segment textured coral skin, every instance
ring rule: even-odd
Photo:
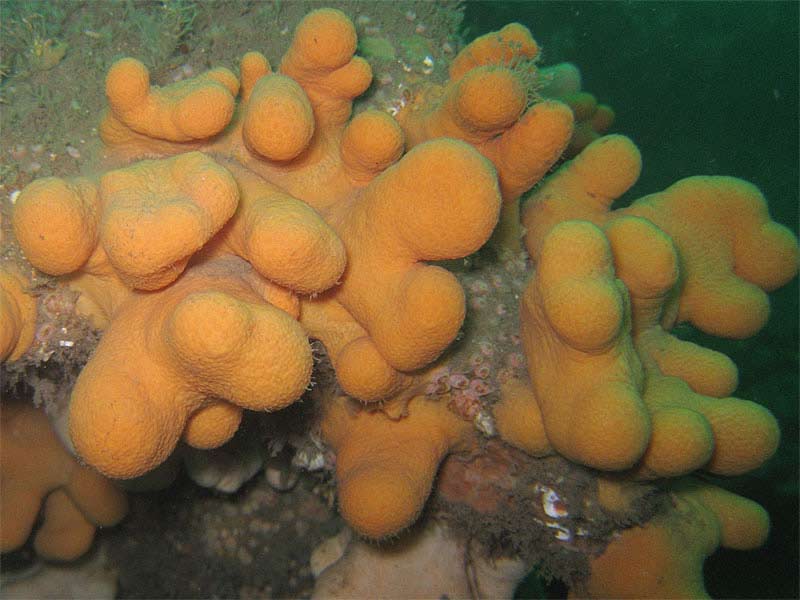
[[[397,115],[410,147],[433,138],[445,136],[467,141],[492,162],[496,169],[503,201],[503,214],[494,239],[498,245],[513,250],[519,249],[518,202],[521,195],[535,185],[562,154],[572,135],[573,115],[566,105],[556,101],[537,103],[526,110],[526,89],[519,72],[512,71],[517,67],[536,73],[532,61],[538,56],[538,47],[527,29],[518,24],[512,24],[499,31],[478,38],[460,52],[451,65],[449,82],[442,88],[433,87]]]
[[[60,276],[82,268],[89,272],[113,271],[126,286],[138,289],[153,290],[167,285],[180,275],[190,257],[206,243],[232,215],[238,203],[238,188],[230,174],[201,153],[193,152],[170,159],[140,162],[130,167],[108,172],[95,184],[84,178],[69,182],[56,178],[41,179],[26,187],[15,208],[14,217],[15,234],[32,264],[46,273]]]
[[[330,401],[322,432],[337,452],[337,479],[340,512],[357,531],[371,538],[383,538],[396,533],[417,519],[429,494],[439,464],[447,453],[456,449],[470,438],[471,426],[449,411],[444,403],[417,397],[410,401],[406,418],[395,421],[382,412],[359,411],[347,398],[339,397]]]
[[[522,301],[521,316],[532,382],[548,436],[557,451],[579,462],[605,469],[636,468],[639,477],[676,476],[700,468],[727,475],[743,473],[760,465],[777,447],[780,432],[773,416],[755,403],[727,397],[737,387],[736,369],[727,357],[672,337],[668,331],[678,322],[688,320],[707,332],[736,337],[750,335],[763,325],[769,310],[765,292],[783,284],[797,273],[797,241],[788,229],[770,221],[762,195],[750,184],[730,178],[689,178],[661,193],[645,197],[627,208],[609,212],[609,205],[636,181],[640,168],[639,152],[627,138],[612,135],[596,142],[547,180],[527,204],[523,217],[527,248],[536,262],[536,271]],[[611,439],[604,433],[609,427],[618,433]]]
[[[708,598],[703,581],[702,567],[704,560],[720,546],[740,550],[757,548],[765,542],[769,531],[769,518],[765,510],[758,504],[712,485],[688,480],[678,480],[670,486],[670,498],[673,505],[665,514],[659,515],[642,527],[637,526],[627,530],[609,544],[604,553],[591,561],[591,575],[586,585],[571,589],[570,597],[612,598]]]
[[[433,367],[457,336],[467,311],[463,289],[450,271],[428,262],[467,257],[489,241],[504,252],[520,249],[519,197],[541,181],[523,212],[525,244],[536,268],[519,302],[529,380],[506,381],[494,414],[501,438],[537,456],[553,452],[598,469],[620,471],[630,480],[679,476],[703,468],[718,474],[737,474],[758,466],[774,451],[779,436],[774,418],[759,405],[729,397],[736,385],[736,369],[726,357],[671,337],[673,325],[686,320],[709,332],[739,337],[754,333],[767,318],[765,291],[777,288],[797,273],[797,244],[789,232],[769,220],[763,197],[749,184],[729,178],[691,178],[615,212],[609,208],[637,179],[642,162],[634,144],[621,136],[600,137],[550,177],[545,176],[575,137],[574,121],[591,112],[588,98],[527,104],[525,76],[535,76],[538,47],[524,27],[515,24],[477,40],[455,58],[447,84],[423,90],[395,119],[370,110],[351,118],[352,100],[370,86],[370,67],[356,55],[355,28],[342,13],[324,8],[305,17],[276,71],[255,51],[242,58],[239,81],[224,69],[161,90],[150,86],[147,71],[132,58],[114,65],[105,84],[111,107],[99,131],[112,158],[132,163],[95,179],[49,180],[34,183],[19,197],[13,221],[18,240],[33,264],[81,291],[82,308],[107,330],[71,398],[70,432],[78,452],[90,465],[117,477],[135,477],[163,462],[181,438],[197,448],[215,448],[236,432],[243,409],[278,410],[300,397],[312,372],[308,336],[323,342],[341,388],[322,395],[322,436],[335,449],[340,511],[363,536],[385,538],[408,528],[420,516],[443,456],[462,449],[478,434],[442,400],[421,395]],[[675,568],[674,581],[697,593],[698,565],[715,544],[698,537],[699,550]],[[652,524],[668,541],[632,543],[667,564],[671,537],[681,524]],[[697,513],[729,524],[728,511],[706,494]],[[660,594],[659,581],[645,580],[635,593]],[[605,558],[616,570],[621,563],[611,543]],[[754,522],[748,544],[759,542],[757,518]],[[616,590],[611,582],[588,591]]]
[[[646,218],[673,239],[681,266],[679,303],[670,323],[688,321],[710,334],[736,338],[751,336],[763,326],[768,316],[767,292],[782,286],[796,275],[798,266],[797,240],[787,228],[770,220],[765,199],[754,185],[729,177],[691,177],[678,182],[663,192],[641,198],[627,208],[610,211],[610,205],[634,184],[641,169],[641,158],[635,145],[624,136],[606,136],[593,143],[575,159],[564,166],[540,188],[527,205],[522,219],[526,230],[526,245],[535,261],[547,231],[559,222],[570,219],[588,220],[602,227],[623,215]]]
[[[33,528],[40,508],[44,502],[43,522],[34,537],[34,548],[41,557],[56,560],[72,560],[81,556],[90,548],[96,527],[114,525],[122,519],[128,510],[126,496],[110,482],[90,468],[79,464],[65,449],[53,431],[47,416],[30,404],[18,402],[5,402],[0,420],[3,449],[0,462],[0,552],[12,551],[25,543]]]
[[[22,356],[33,341],[35,333],[36,309],[36,300],[26,292],[26,283],[24,279],[16,270],[3,265],[0,269],[0,360],[15,360]]]
[[[106,173],[97,181],[47,179],[26,188],[15,208],[14,225],[19,242],[35,266],[53,275],[70,275],[70,285],[81,292],[81,308],[106,330],[103,341],[78,381],[71,403],[71,432],[78,452],[94,466],[117,477],[134,477],[163,462],[181,436],[199,447],[214,447],[229,438],[238,425],[239,407],[273,411],[298,397],[309,382],[310,349],[298,340],[307,334],[323,341],[344,389],[364,401],[384,399],[415,383],[411,373],[435,360],[456,336],[465,314],[463,293],[452,274],[423,261],[459,258],[477,250],[489,237],[499,217],[500,196],[492,164],[464,142],[440,139],[425,143],[402,157],[404,133],[391,117],[372,111],[349,120],[351,101],[369,85],[371,73],[363,59],[353,56],[356,40],[352,24],[337,10],[314,11],[301,24],[276,74],[261,54],[249,53],[242,62],[242,105],[234,115],[227,101],[241,87],[222,69],[167,88],[150,88],[146,71],[136,60],[124,59],[112,67],[105,84],[110,107],[100,132],[111,153],[124,160],[161,154],[176,156],[142,161]],[[219,335],[215,327],[253,319],[270,335],[232,335],[238,358],[212,347]],[[173,338],[174,313],[200,332],[189,357]],[[247,381],[246,370],[264,364],[262,380]],[[281,319],[274,306],[299,320],[303,328]],[[247,345],[267,347],[254,363]]]
[[[220,446],[237,431],[242,409],[280,410],[300,396],[311,378],[312,357],[304,332],[289,314],[269,304],[258,291],[259,281],[248,264],[234,257],[197,265],[173,285],[155,293],[135,293],[115,310],[114,317],[92,359],[78,377],[70,402],[70,435],[80,456],[107,475],[118,478],[130,478],[144,474],[166,460],[192,417],[184,438],[194,446],[205,448]]]

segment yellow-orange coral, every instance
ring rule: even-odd
[[[56,178],[40,179],[28,186],[20,196],[14,210],[14,232],[30,263],[53,276],[67,274],[82,268],[89,273],[104,274],[111,269],[128,286],[140,289],[158,289],[170,283],[179,276],[191,256],[201,248],[233,214],[238,202],[238,189],[231,175],[207,156],[194,152],[168,159],[140,162],[128,168],[111,171],[102,177],[98,185],[84,178],[69,182]]]
[[[372,412],[361,410],[345,397],[338,397],[328,401],[322,433],[337,452],[337,481],[340,512],[357,531],[372,538],[382,538],[396,533],[413,523],[419,514],[429,494],[439,464],[446,454],[470,438],[471,425],[450,412],[444,403],[420,397],[413,398],[407,407],[408,415],[398,419],[379,411]]]
[[[21,246],[35,266],[54,275],[70,274],[69,283],[83,294],[79,306],[108,331],[79,379],[71,401],[71,430],[79,454],[105,472],[128,478],[152,468],[166,457],[182,433],[192,443],[206,448],[225,441],[238,426],[238,407],[273,410],[296,398],[309,381],[310,352],[299,327],[273,306],[301,319],[307,333],[324,341],[344,388],[364,400],[383,398],[413,383],[411,372],[432,362],[455,337],[465,313],[463,293],[451,273],[423,262],[461,257],[481,247],[498,221],[499,197],[493,166],[465,143],[451,140],[432,141],[403,156],[403,132],[389,116],[368,111],[349,121],[352,99],[366,89],[371,76],[367,63],[355,56],[355,29],[342,13],[328,9],[312,12],[301,23],[277,74],[258,52],[242,59],[243,99],[241,110],[233,114],[228,102],[239,86],[224,69],[164,88],[150,88],[145,68],[128,58],[114,65],[106,82],[111,110],[100,133],[111,151],[126,159],[163,153],[176,157],[142,161],[107,173],[99,181],[46,179],[26,188],[15,207],[14,226]],[[193,338],[192,352],[180,347],[171,328],[179,319],[187,330],[207,323]],[[245,371],[257,363],[265,367],[257,382],[248,380]],[[270,334],[274,339],[257,358],[251,354]],[[199,127],[205,111],[213,113],[206,130]],[[232,379],[224,391],[219,387],[222,376]]]
[[[140,62],[132,58],[126,58],[114,63],[106,78],[106,95],[111,109],[103,128],[109,129],[114,126],[114,119],[137,133],[158,139],[180,142],[207,138],[220,132],[230,121],[234,108],[234,96],[238,93],[239,84],[235,75],[226,69],[216,69],[196,78],[191,79],[163,88],[151,88],[148,69]]]
[[[61,444],[44,413],[30,405],[19,402],[4,402],[0,416],[2,451],[0,458],[0,551],[7,552],[20,547],[30,535],[41,507],[44,502],[43,522],[34,536],[34,549],[44,558],[59,560],[72,560],[84,554],[91,545],[96,527],[114,525],[123,518],[127,511],[126,497],[113,484],[90,468],[80,465]]]
[[[324,392],[321,429],[336,454],[340,509],[356,530],[372,538],[392,535],[413,523],[426,501],[440,461],[475,435],[473,425],[451,412],[445,398],[420,396],[429,368],[457,337],[466,315],[465,295],[454,274],[431,262],[465,257],[477,251],[497,229],[495,242],[513,251],[520,244],[519,198],[544,177],[574,137],[574,117],[589,123],[596,107],[591,97],[574,97],[571,106],[551,100],[528,105],[538,46],[518,23],[475,41],[454,59],[446,85],[422,89],[397,119],[368,109],[351,119],[352,101],[370,86],[371,67],[356,55],[355,27],[341,12],[324,8],[304,18],[275,73],[263,55],[249,52],[241,61],[240,81],[223,69],[163,88],[151,87],[145,67],[131,58],[113,65],[106,84],[110,110],[99,133],[116,161],[140,160],[97,179],[45,180],[28,187],[17,201],[13,227],[30,262],[82,292],[81,305],[107,331],[74,388],[70,410],[71,435],[82,458],[115,477],[134,477],[162,463],[180,438],[199,448],[213,448],[234,435],[243,409],[276,410],[298,398],[310,381],[312,362],[307,336],[322,341],[340,386]],[[610,203],[634,183],[641,164],[632,143],[614,136],[599,140],[542,184],[525,209],[526,243],[537,268],[522,298],[521,319],[531,381],[504,380],[494,412],[498,431],[508,441],[538,456],[554,450],[578,462],[643,478],[679,475],[700,468],[727,474],[752,469],[772,453],[778,438],[774,418],[758,406],[731,398],[737,372],[726,357],[671,338],[669,330],[678,320],[690,320],[712,332],[746,336],[766,318],[762,293],[783,283],[797,268],[793,238],[770,221],[757,190],[724,177],[688,180],[622,211],[609,212]],[[696,240],[710,241],[706,254]]]
[[[625,530],[609,544],[603,554],[591,561],[591,573],[587,582],[572,589],[569,597],[610,598],[707,598],[702,569],[704,560],[720,546],[741,550],[757,548],[765,542],[769,529],[769,518],[764,509],[756,503],[711,485],[688,481],[680,481],[670,485],[670,495],[673,505],[644,525]]]
[[[312,364],[311,353],[304,332],[287,313],[265,302],[258,277],[247,263],[236,258],[226,258],[195,266],[173,285],[157,292],[134,294],[117,308],[112,321],[92,358],[78,378],[70,402],[70,434],[79,455],[108,476],[129,478],[144,474],[165,460],[174,448],[192,414],[199,410],[187,431],[187,441],[199,447],[214,447],[227,441],[238,428],[241,409],[278,410],[298,398],[309,382]],[[215,409],[211,428],[202,422],[212,417],[207,410],[223,400],[233,405],[226,410]]]
[[[726,356],[674,338],[668,332],[677,321],[688,320],[713,333],[741,336],[754,333],[766,317],[764,289],[774,289],[793,276],[797,268],[797,244],[789,230],[769,220],[764,200],[753,186],[730,178],[691,178],[664,193],[643,198],[625,209],[607,212],[611,202],[632,185],[641,169],[638,151],[627,139],[612,135],[593,144],[544,183],[525,209],[526,243],[536,262],[536,272],[522,302],[521,315],[532,382],[548,436],[557,450],[578,461],[603,468],[628,468],[637,464],[638,476],[675,476],[702,467],[721,474],[736,474],[755,468],[774,452],[780,435],[774,417],[757,404],[727,397],[737,385],[736,369]],[[593,375],[582,377],[573,370],[593,370]],[[716,310],[712,316],[707,306],[699,306],[701,298]],[[607,427],[616,432],[612,439],[602,433]]]
[[[770,220],[765,200],[757,188],[744,181],[729,177],[691,177],[678,182],[663,192],[641,198],[626,208],[610,211],[610,205],[634,184],[641,169],[640,155],[634,144],[622,136],[607,136],[593,143],[576,158],[565,165],[538,190],[527,204],[523,219],[526,230],[526,246],[535,259],[546,232],[556,223],[570,219],[585,219],[602,226],[622,216],[635,216],[648,219],[673,239],[680,261],[680,299],[671,323],[689,321],[705,332],[728,337],[747,337],[760,330],[768,315],[768,300],[765,293],[783,285],[797,273],[798,263],[797,239],[787,228]]]
[[[429,89],[398,115],[410,147],[432,138],[447,136],[468,141],[495,165],[504,204],[504,213],[497,236],[498,243],[513,250],[519,249],[518,202],[520,195],[535,185],[562,154],[572,134],[573,118],[568,106],[555,101],[540,102],[527,109],[527,91],[521,73],[514,69],[520,61],[529,60],[538,55],[538,47],[527,29],[518,24],[512,24],[499,31],[476,39],[455,58],[450,68],[450,81],[443,89]]]
[[[0,360],[16,360],[26,351],[34,339],[36,320],[36,300],[26,292],[24,278],[11,267],[2,266],[0,270]]]
[[[645,450],[650,436],[650,422],[640,397],[644,375],[630,336],[628,300],[626,290],[614,276],[611,251],[603,233],[589,222],[567,222],[556,226],[544,241],[535,273],[524,294],[520,307],[522,332],[534,393],[540,407],[548,438],[558,452],[570,459],[603,469],[621,469],[631,467]]]

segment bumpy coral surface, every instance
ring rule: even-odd
[[[731,397],[738,378],[729,358],[674,337],[669,330],[684,320],[711,334],[744,338],[762,327],[769,313],[766,293],[789,281],[797,272],[797,242],[789,231],[770,220],[764,199],[752,185],[732,178],[689,178],[618,211],[609,208],[638,178],[641,158],[633,142],[621,136],[599,137],[614,115],[581,91],[575,70],[566,65],[547,74],[546,100],[530,103],[540,49],[527,30],[516,23],[477,39],[453,59],[447,83],[422,87],[395,118],[370,109],[351,117],[353,100],[371,85],[371,68],[356,52],[355,28],[342,12],[322,8],[305,17],[276,70],[256,51],[242,57],[239,76],[223,68],[162,88],[151,85],[145,65],[130,57],[116,62],[105,81],[109,107],[100,129],[111,167],[100,178],[43,179],[28,186],[15,202],[14,233],[29,262],[81,294],[77,308],[105,333],[73,389],[69,417],[71,438],[80,457],[107,476],[132,479],[164,463],[180,439],[199,449],[219,448],[237,432],[243,410],[276,411],[299,399],[309,385],[320,384],[308,397],[321,404],[318,428],[335,453],[339,508],[353,529],[370,538],[386,538],[407,529],[421,514],[441,461],[450,453],[479,448],[482,437],[496,435],[536,457],[556,453],[576,463],[619,473],[627,485],[704,470],[728,476],[759,467],[775,450],[780,435],[773,415],[755,403]],[[672,487],[675,503],[645,527],[622,532],[591,565],[591,577],[575,590],[589,595],[700,594],[701,561],[718,545],[752,548],[763,540],[768,523],[760,509],[709,487]],[[33,316],[23,282],[10,273],[0,278],[1,354],[17,359],[30,341]],[[631,550],[658,561],[666,582],[645,569],[629,582],[618,582],[618,565]],[[486,244],[499,265],[478,275],[448,262],[473,255]],[[673,552],[685,531],[687,514],[705,524],[689,556],[677,561]],[[315,373],[310,339],[321,341],[336,381]],[[573,153],[582,152],[547,176],[566,149]],[[541,181],[521,213],[519,199]],[[522,237],[534,271],[527,277]]]
[[[26,403],[8,401],[3,404],[0,434],[2,438],[2,460],[0,470],[0,551],[7,552],[23,545],[33,530],[41,507],[43,511],[43,520],[36,532],[33,544],[36,551],[42,557],[55,560],[73,560],[84,554],[90,547],[97,527],[114,525],[124,517],[127,511],[126,496],[108,480],[89,467],[81,465],[61,444],[44,412]]]

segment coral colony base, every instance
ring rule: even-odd
[[[691,177],[618,210],[610,206],[637,181],[642,161],[634,142],[620,135],[603,135],[614,114],[580,89],[579,75],[572,65],[539,68],[539,46],[519,23],[477,39],[449,60],[449,77],[414,80],[387,110],[351,108],[372,82],[371,66],[356,51],[355,25],[337,9],[319,9],[305,16],[276,69],[257,51],[242,57],[238,75],[223,67],[159,88],[136,58],[117,60],[105,79],[108,108],[99,127],[108,167],[97,176],[36,179],[15,198],[0,280],[0,348],[8,379],[3,401],[0,506],[2,552],[17,550],[32,536],[35,552],[45,560],[70,561],[88,552],[96,529],[119,523],[128,508],[122,487],[167,485],[177,446],[193,479],[232,492],[261,468],[261,437],[242,426],[244,410],[265,413],[272,444],[292,451],[294,468],[333,473],[337,506],[349,528],[319,547],[311,557],[318,597],[510,597],[518,581],[534,566],[564,581],[575,597],[704,597],[702,561],[720,546],[748,550],[765,542],[770,520],[760,505],[707,483],[695,474],[738,475],[760,466],[776,449],[780,431],[769,410],[731,395],[737,384],[737,368],[726,356],[673,336],[671,329],[684,322],[713,335],[742,339],[759,331],[769,315],[767,294],[796,275],[798,243],[790,231],[770,220],[762,193],[745,181],[727,177]],[[73,386],[66,366],[55,384],[43,377],[31,392],[31,364],[44,369],[48,361],[82,365]],[[293,472],[267,469],[267,479],[278,489],[291,487]],[[282,432],[280,416],[302,399],[301,420]],[[30,400],[34,392],[44,403],[49,417]]]

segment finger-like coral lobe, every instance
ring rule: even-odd
[[[299,397],[310,380],[312,357],[304,332],[291,316],[266,302],[249,280],[254,275],[250,266],[236,258],[227,258],[195,267],[175,284],[157,292],[135,294],[119,306],[101,342],[75,385],[70,406],[70,433],[77,451],[85,460],[109,476],[125,479],[142,475],[164,461],[178,442],[191,415],[201,408],[187,432],[187,441],[203,448],[223,444],[237,429],[241,409],[279,410]],[[221,412],[209,414],[209,405],[223,400],[232,405]],[[213,417],[214,428],[202,423]]]
[[[73,560],[84,554],[90,548],[96,527],[114,525],[122,519],[128,510],[126,496],[109,481],[90,468],[82,465],[62,446],[43,411],[18,401],[6,401],[0,416],[0,429],[3,449],[0,464],[0,551],[7,552],[23,546],[34,527],[40,507],[44,506],[42,523],[35,534],[34,548],[40,556],[53,560]]]

